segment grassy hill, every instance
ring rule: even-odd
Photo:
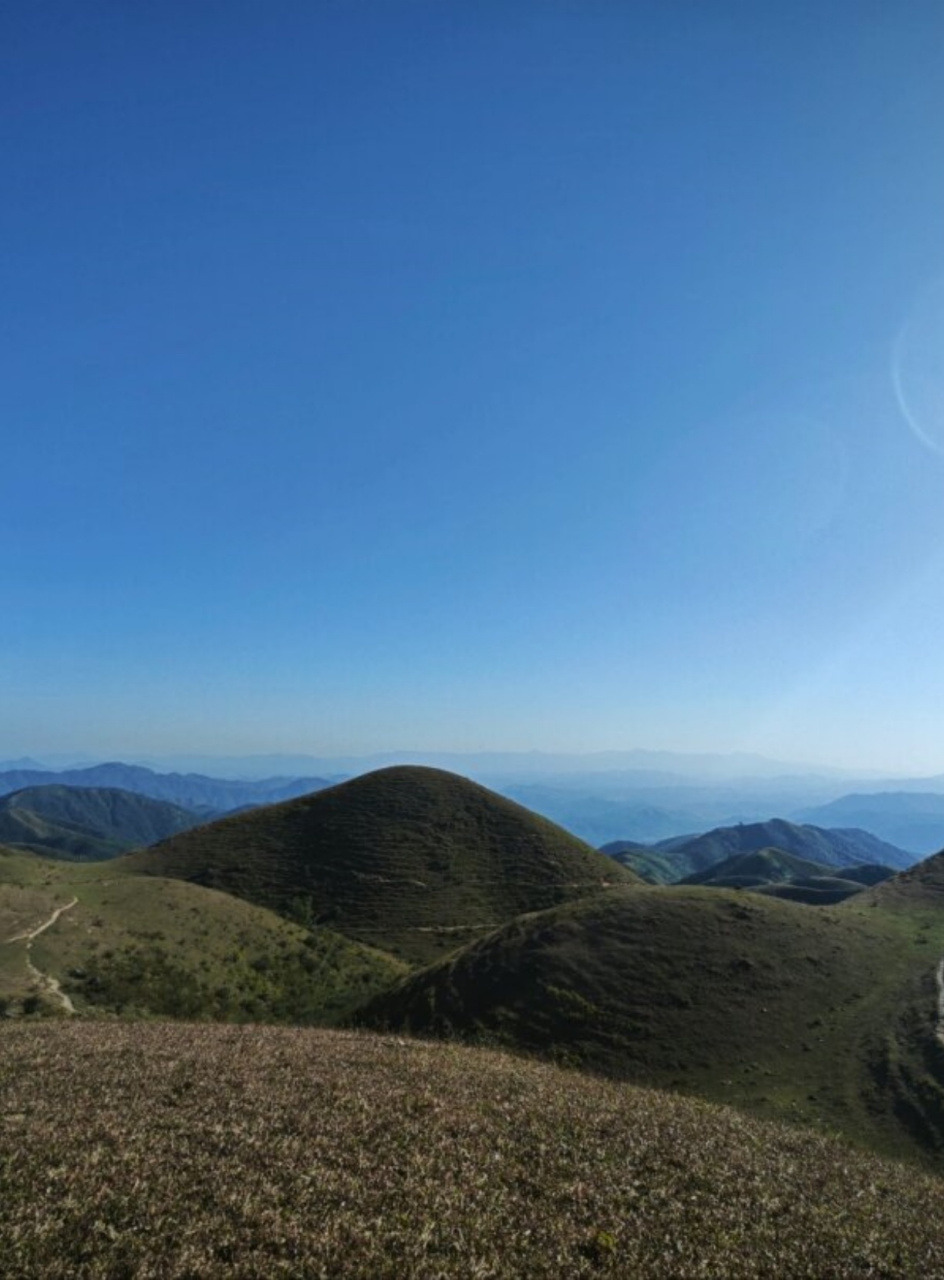
[[[749,881],[756,885],[793,881],[823,874],[825,865],[801,858],[777,848],[766,848],[756,851],[736,854],[703,870],[694,872],[679,883],[686,884],[711,884],[718,887],[738,887],[729,882],[733,880],[742,885]]]
[[[917,1105],[908,1081],[888,1089],[888,1057],[900,1047],[902,1017],[909,1019],[911,1040],[928,1048],[920,1088],[944,1074],[944,1057],[935,1046],[933,974],[944,947],[944,914],[825,908],[821,911],[758,895],[676,887],[621,890],[516,920],[377,997],[359,1017],[368,1025],[428,1034],[477,1038],[640,1082],[670,1087],[744,1107],[758,1114],[825,1126],[892,1153],[944,1152],[944,1111],[924,1103],[922,1126],[902,1122],[903,1107]]]
[[[866,901],[887,908],[908,909],[921,908],[944,911],[944,851],[924,860],[908,870],[872,888]]]
[[[944,973],[944,950],[940,930],[944,912],[944,854],[938,854],[850,899],[839,910],[864,920],[887,920],[913,939],[917,963],[911,963],[900,990],[896,1007],[888,1013],[888,1027],[872,1067],[884,1097],[893,1099],[899,1121],[921,1140],[932,1134],[939,1143],[944,1130]]]
[[[835,869],[806,859],[802,859],[778,849],[765,849],[755,852],[735,855],[684,879],[681,883],[719,888],[740,888],[814,905],[834,904],[862,891],[868,885],[877,883],[894,875],[890,868],[873,865],[843,868],[841,876],[834,874]]]
[[[550,822],[466,779],[439,770],[407,766],[384,769],[300,799],[227,818],[175,837],[126,860],[130,870],[199,882],[304,920],[326,924],[349,937],[371,943],[414,962],[426,962],[520,914],[601,891],[608,883],[636,881],[635,876]]]
[[[600,851],[636,874],[644,881],[651,884],[663,884],[672,883],[678,880],[679,873],[670,856],[659,853],[656,849],[633,841],[616,841],[601,847]]]
[[[34,1009],[63,1014],[65,996],[80,1015],[101,1012],[242,1021],[330,1022],[351,1010],[404,971],[396,960],[325,929],[307,930],[267,910],[214,891],[178,881],[121,874],[114,864],[65,864],[0,849],[0,1011],[19,1012]],[[30,941],[23,935],[40,927],[58,908],[64,908],[53,924]]]
[[[199,825],[206,818],[179,806],[115,788],[82,788],[59,785],[31,787],[0,797],[0,840],[9,845],[25,846],[48,856],[78,860],[96,860],[114,857]]]
[[[914,856],[871,835],[866,831],[847,829],[825,829],[808,825],[801,825],[781,819],[772,819],[761,823],[749,823],[715,829],[702,835],[676,838],[660,842],[654,851],[666,857],[676,868],[679,879],[704,870],[736,854],[749,853],[772,847],[800,858],[835,868],[871,863],[902,869],[914,864]]]
[[[821,874],[817,876],[804,877],[791,882],[773,883],[758,886],[755,891],[763,895],[778,897],[782,899],[814,906],[827,906],[836,905],[862,892],[864,886],[856,880],[842,876]]]
[[[0,1147],[0,1251],[7,1274],[54,1279],[140,1275],[246,1280],[259,1276],[553,1278],[566,1277],[833,1277],[840,1280],[944,1275],[944,1186],[939,1180],[790,1127],[760,1123],[723,1107],[591,1078],[495,1053],[370,1036],[282,1028],[72,1023],[12,1026],[0,1039],[0,1076],[4,1083]]]

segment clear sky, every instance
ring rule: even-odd
[[[341,752],[409,748],[750,750],[831,764],[944,771],[944,10],[936,0],[743,3],[372,0],[16,0],[0,9],[0,314],[0,508],[4,618],[0,641],[0,753]]]

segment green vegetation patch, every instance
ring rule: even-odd
[[[41,997],[37,1012],[65,1012],[62,1000],[49,991],[48,979],[57,981],[79,1017],[103,1013],[239,1021],[332,1022],[356,1008],[404,972],[404,966],[392,957],[323,928],[308,929],[257,906],[208,889],[178,881],[114,874],[114,864],[79,865],[20,859],[0,863],[9,878],[18,866],[28,883],[0,883],[0,992],[7,1012],[29,1012],[26,1002]],[[21,934],[48,921],[54,909],[74,903],[34,939],[28,952]]]

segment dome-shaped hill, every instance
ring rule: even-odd
[[[865,915],[826,907],[819,910],[777,899],[719,889],[644,887],[611,893],[516,920],[380,994],[355,1016],[364,1025],[414,1033],[478,1038],[643,1083],[677,1087],[767,1114],[824,1122],[871,1141],[880,1128],[886,1141],[895,1128],[893,1099],[876,1097],[874,1069],[900,1016],[905,988],[928,964],[927,948],[903,949],[897,922],[878,910]],[[944,1144],[944,1111],[940,1133],[927,1131],[926,1140]],[[907,1148],[912,1140],[896,1131],[893,1141]]]
[[[407,766],[383,769],[304,797],[224,819],[170,839],[130,859],[128,865],[143,872],[192,880],[333,928],[417,962],[425,962],[518,915],[598,892],[613,882],[636,883],[636,877],[554,824],[464,778],[440,770]]]

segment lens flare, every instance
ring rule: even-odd
[[[898,408],[913,434],[921,444],[939,456],[944,457],[944,282],[938,282],[923,297],[900,329],[893,344],[891,363],[891,380]]]

